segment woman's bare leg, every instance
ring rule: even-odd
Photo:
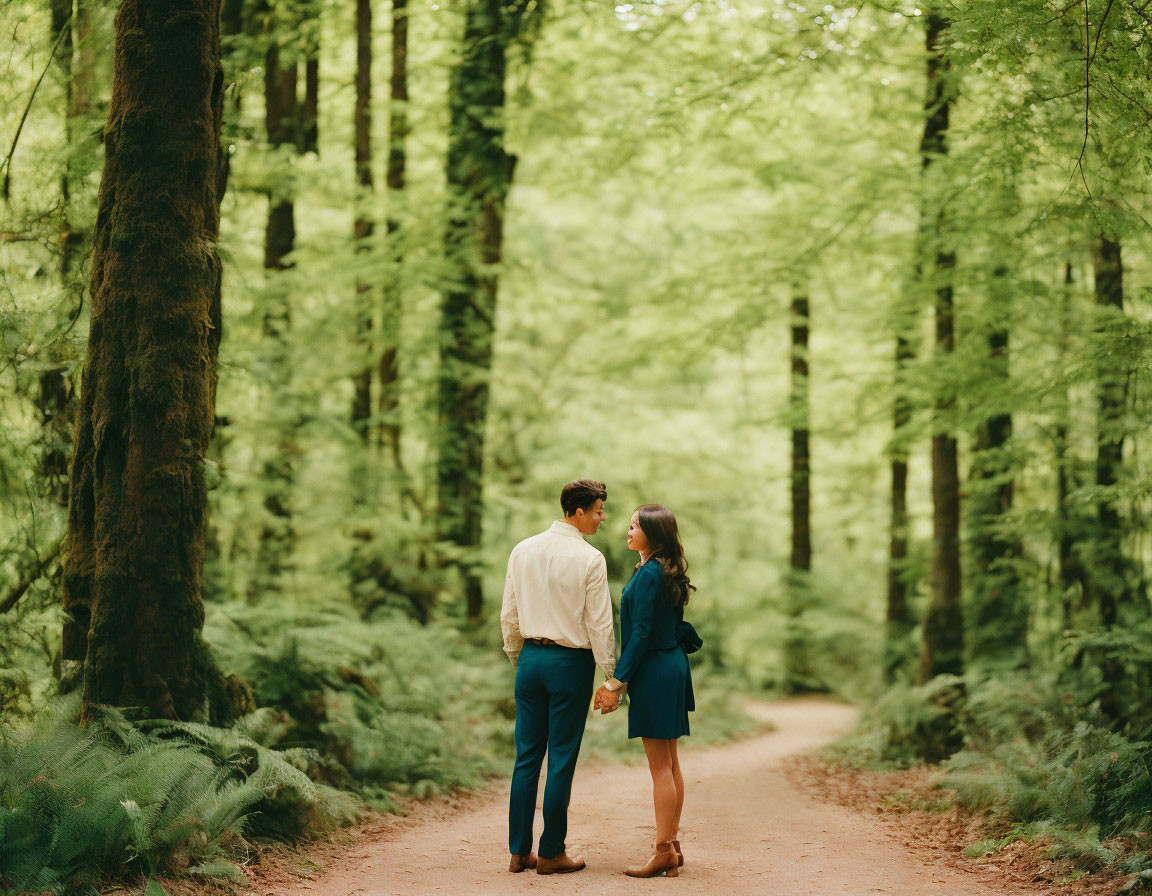
[[[678,796],[676,781],[673,771],[672,750],[671,746],[675,741],[643,737],[642,739],[653,783],[653,796],[657,833],[657,842],[667,842],[673,839],[677,812]]]
[[[674,739],[668,741],[670,751],[671,765],[677,796],[672,829],[672,838],[677,840],[680,824],[680,819],[684,801],[685,793],[684,783],[678,759],[678,740]]]

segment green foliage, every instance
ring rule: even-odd
[[[970,735],[966,747],[946,763],[947,783],[956,789],[961,804],[989,812],[995,820],[1008,824],[1047,824],[1104,839],[1149,831],[1152,824],[1152,744],[1112,730],[1108,720],[1047,682],[1038,687],[1019,679],[1010,684],[988,683],[974,690],[968,705]]]
[[[968,846],[970,856],[996,851],[1018,837],[1042,838],[1057,852],[1088,868],[1124,861],[1129,872],[1144,867],[1145,857],[1132,847],[1135,837],[1152,832],[1152,743],[1117,732],[1098,711],[1060,688],[1054,679],[1031,680],[1018,675],[978,680],[936,680],[923,687],[890,691],[869,708],[857,730],[839,742],[832,754],[859,765],[907,764],[944,759],[942,785],[953,790],[961,807],[986,814],[996,836]],[[963,684],[968,694],[961,700],[941,702],[941,695],[956,693]],[[940,742],[953,746],[949,757],[940,756]]]
[[[959,434],[965,538],[968,677],[892,688],[844,747],[857,762],[952,759],[966,803],[1082,844],[1136,827],[1147,779],[1140,761],[1152,736],[1152,661],[1146,587],[1150,365],[1149,21],[1129,3],[1094,11],[1037,0],[953,4],[947,47],[956,88],[945,156],[923,177],[917,143],[924,119],[924,17],[916,6],[765,4],[756,0],[550,1],[510,66],[505,120],[515,167],[505,226],[483,463],[483,546],[477,557],[437,543],[435,445],[439,288],[445,280],[447,89],[462,20],[460,5],[411,2],[406,187],[384,192],[387,109],[383,57],[375,65],[373,235],[353,241],[350,211],[363,197],[349,152],[353,41],[346,8],[300,0],[273,0],[225,34],[225,145],[230,164],[220,247],[225,266],[216,434],[211,449],[206,638],[226,667],[254,684],[261,707],[230,731],[156,724],[115,749],[192,763],[188,776],[232,769],[219,784],[244,804],[244,831],[280,836],[349,818],[357,798],[386,809],[396,793],[429,795],[475,784],[504,765],[512,740],[511,670],[500,655],[494,615],[509,549],[554,517],[558,485],[578,474],[609,482],[608,524],[598,537],[617,595],[635,559],[622,545],[623,524],[635,504],[658,499],[676,510],[698,592],[689,613],[708,645],[696,668],[728,689],[777,687],[786,637],[803,639],[813,682],[851,696],[870,692],[879,676],[888,542],[889,451],[909,451],[909,617],[919,616],[928,583],[931,499],[924,449],[935,426]],[[28,109],[0,227],[0,603],[54,550],[67,524],[59,474],[43,473],[42,457],[71,449],[42,393],[42,375],[60,366],[77,389],[89,318],[82,299],[110,82],[113,3],[77,5],[73,86],[92,100],[86,112],[67,115],[69,82],[57,59],[29,107],[53,37],[47,5],[16,0],[0,9],[6,46],[0,132],[12,133]],[[799,618],[787,624],[788,295],[799,279],[811,295],[812,574]],[[77,673],[60,659],[57,567],[51,563],[0,620],[0,713],[15,728]],[[292,61],[321,46],[320,152],[275,151],[266,144],[261,69],[270,40]],[[949,222],[919,248],[955,253],[956,351],[946,359],[930,352],[933,281],[916,274],[922,217],[940,212]],[[385,345],[397,349],[396,403],[350,423],[351,376],[379,362]],[[1095,308],[1093,255],[1104,233],[1123,245],[1124,315]],[[441,560],[477,560],[484,574],[487,626],[467,636],[456,629],[464,601]],[[297,237],[288,270],[263,268],[269,197],[295,198]],[[590,749],[625,754],[618,714],[590,728]],[[1116,482],[1096,482],[1099,440],[1125,439]],[[976,431],[996,414],[1013,417],[1008,444],[980,453]],[[735,734],[734,710],[708,693],[699,728]],[[1098,382],[1127,383],[1123,413],[1100,415]],[[1114,625],[1101,622],[1099,585],[1127,598]],[[892,353],[895,331],[906,333],[915,358],[896,373]],[[888,660],[904,669],[920,632],[910,629]],[[398,434],[384,450],[361,431],[380,423]],[[893,433],[895,392],[909,399],[911,419]],[[1010,336],[1004,356],[991,360],[988,337],[998,330]],[[986,500],[1011,483],[1012,510]],[[1115,509],[1117,531],[1101,532],[1100,510]],[[395,308],[381,308],[381,284],[395,285]]]
[[[941,675],[920,686],[892,686],[868,708],[856,730],[838,742],[835,752],[847,761],[860,765],[891,764],[902,766],[939,761],[959,749],[963,736],[962,719],[966,703],[964,680],[956,676]]]
[[[207,627],[226,667],[252,682],[260,709],[241,724],[246,733],[267,748],[306,747],[313,752],[307,771],[314,777],[388,806],[388,792],[418,792],[427,795],[475,786],[500,767],[493,759],[512,743],[511,670],[497,645],[486,638],[487,660],[476,657],[476,646],[462,632],[445,625],[420,626],[400,615],[366,622],[345,607],[291,614],[281,608],[233,606],[213,608]]]
[[[60,891],[73,886],[90,886],[100,872],[120,874],[126,869],[147,872],[214,859],[239,839],[248,812],[262,795],[258,786],[234,780],[234,771],[181,744],[154,740],[133,729],[115,712],[85,730],[76,725],[78,699],[57,706],[27,731],[3,731],[0,741],[0,881],[21,891]]]
[[[77,726],[78,696],[61,702],[34,725],[22,731],[5,730],[0,745],[0,880],[16,888],[53,889],[91,884],[98,874],[149,873],[184,869],[203,876],[236,878],[240,872],[227,860],[243,843],[243,836],[285,838],[347,825],[356,819],[363,803],[353,795],[308,777],[319,757],[307,748],[269,749],[242,733],[243,726],[259,727],[259,719],[246,719],[235,729],[153,720],[134,724],[111,708],[86,729]]]
[[[271,750],[239,732],[247,720],[242,720],[235,729],[222,729],[200,724],[151,720],[140,723],[140,728],[151,739],[195,750],[206,756],[217,766],[231,770],[231,775],[243,782],[234,799],[245,805],[250,818],[247,831],[255,836],[286,839],[308,831],[324,831],[351,823],[357,815],[359,804],[351,795],[314,779],[320,758],[315,750],[301,747]]]

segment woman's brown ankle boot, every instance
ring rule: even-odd
[[[637,869],[626,869],[624,873],[629,876],[641,878],[648,878],[662,874],[668,877],[677,877],[679,864],[677,854],[672,845],[672,841],[656,842],[656,851],[645,867]]]
[[[684,860],[679,841],[675,839],[671,841],[673,848],[677,855],[678,859],[678,867],[683,867],[684,863]]]

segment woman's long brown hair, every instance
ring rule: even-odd
[[[649,559],[657,561],[666,573],[672,606],[680,610],[688,603],[690,591],[695,590],[686,573],[687,567],[675,517],[671,510],[662,504],[643,504],[637,510],[637,520],[648,541],[652,551]]]

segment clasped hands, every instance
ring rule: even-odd
[[[600,710],[601,714],[612,712],[619,708],[620,697],[618,692],[612,690],[603,685],[595,693],[593,708],[595,710]]]

